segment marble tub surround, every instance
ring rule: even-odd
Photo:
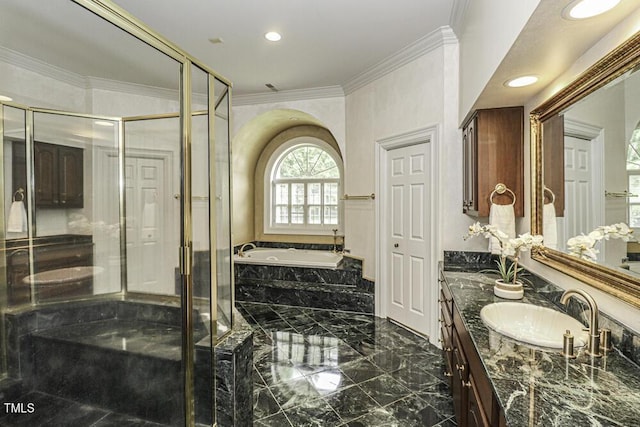
[[[270,303],[368,313],[372,314],[374,310],[374,301],[375,283],[362,277],[362,260],[355,258],[345,257],[342,265],[335,269],[248,264],[235,263],[234,267],[235,281],[235,298],[239,301]]]
[[[448,271],[445,265],[444,277],[447,282],[466,328],[481,358],[509,426],[536,425],[555,426],[578,425],[616,425],[625,426],[640,425],[640,368],[616,349],[599,358],[591,358],[581,349],[577,350],[577,359],[568,359],[562,356],[559,351],[549,351],[521,344],[490,330],[480,319],[480,310],[487,304],[504,301],[493,295],[493,279],[477,272]],[[522,302],[557,309],[559,308],[542,293],[537,291],[539,282],[527,288]]]

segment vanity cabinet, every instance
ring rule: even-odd
[[[441,341],[445,363],[445,375],[449,380],[450,389],[452,393],[457,424],[461,426],[477,426],[481,427],[498,426],[506,426],[506,422],[481,361],[480,357],[466,328],[446,282],[441,272],[440,283],[440,309]]]
[[[83,149],[61,145],[39,142],[35,142],[34,149],[35,199],[37,208],[82,208],[84,203],[83,196]],[[14,142],[13,149],[13,163],[14,167],[13,184],[15,189],[22,188],[28,190],[26,179],[26,170],[24,154],[25,150],[24,142]]]
[[[463,144],[463,213],[478,217],[488,217],[491,203],[490,196],[498,183],[504,183],[516,196],[515,215],[521,218],[524,214],[524,150],[523,146],[524,124],[524,111],[522,106],[502,108],[477,110],[465,123],[462,130]],[[493,201],[499,204],[512,204],[512,197],[508,192],[502,195],[495,194]]]

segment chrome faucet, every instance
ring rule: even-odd
[[[240,257],[244,257],[245,256],[244,252],[245,248],[249,246],[250,247],[253,249],[256,249],[256,245],[254,243],[250,242],[242,245],[238,252],[238,254]]]
[[[566,305],[572,295],[581,296],[587,304],[590,311],[589,338],[588,346],[586,353],[595,357],[600,357],[600,332],[598,324],[599,322],[599,313],[597,305],[593,297],[583,290],[577,289],[568,289],[561,295],[560,302],[565,305]]]

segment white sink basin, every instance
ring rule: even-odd
[[[501,334],[518,341],[540,347],[562,349],[563,343],[563,334],[569,329],[574,337],[574,348],[583,347],[588,339],[588,332],[583,331],[584,326],[573,318],[559,311],[526,303],[514,302],[500,302],[487,305],[481,310],[480,315],[483,322],[490,328]]]

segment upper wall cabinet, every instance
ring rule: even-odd
[[[514,208],[516,217],[524,216],[523,132],[524,122],[523,106],[503,108],[477,110],[463,126],[463,213],[479,217],[488,217],[491,203],[491,194],[498,183],[502,183],[516,195]],[[502,194],[495,194],[492,199],[496,204],[511,204],[514,198],[509,191]]]
[[[39,142],[35,142],[34,151],[35,199],[37,208],[83,208],[83,150],[79,148]],[[13,164],[19,166],[14,168],[14,188],[26,188],[26,175],[21,173],[25,159],[20,153],[24,153],[24,142],[14,142],[14,155]]]

